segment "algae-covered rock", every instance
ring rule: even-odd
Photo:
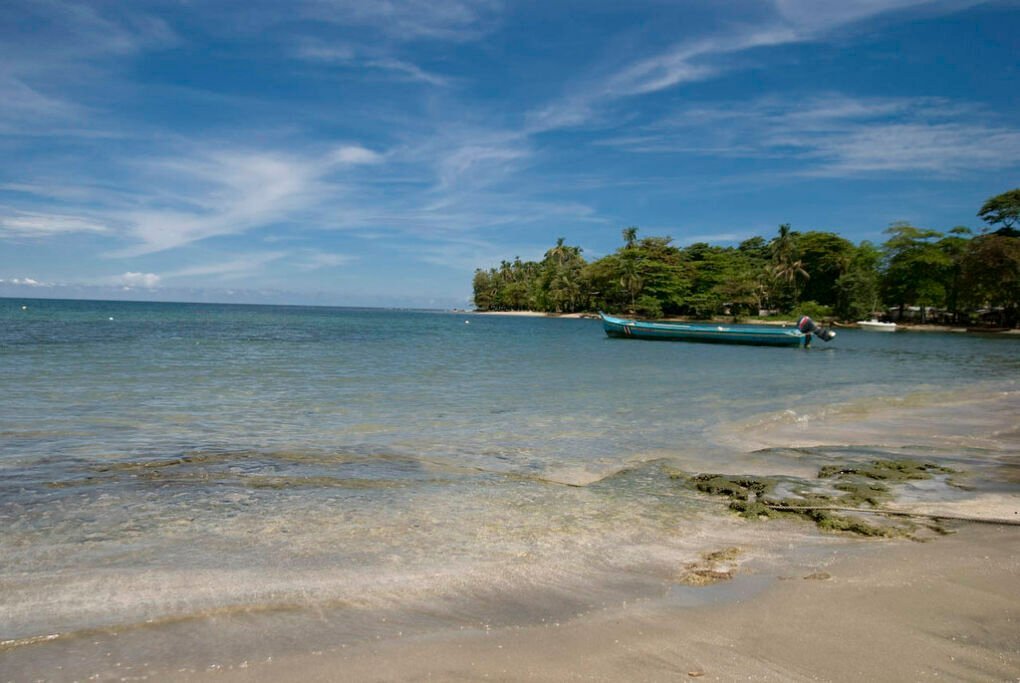
[[[702,556],[708,562],[712,563],[731,562],[737,559],[742,552],[740,548],[736,547],[731,547],[707,553]]]
[[[747,500],[767,494],[775,489],[775,481],[763,478],[740,476],[733,476],[714,474],[703,474],[694,476],[691,480],[698,490],[717,495],[723,495],[742,500]]]
[[[930,479],[937,474],[953,474],[954,470],[930,463],[907,460],[875,460],[868,463],[827,465],[819,470],[818,480],[828,480],[823,490],[796,490],[794,495],[781,498],[772,498],[778,484],[775,479],[742,475],[700,474],[687,478],[688,483],[700,492],[728,498],[730,509],[749,519],[762,519],[786,516],[811,520],[822,530],[874,537],[887,537],[907,534],[915,528],[909,521],[874,523],[860,519],[854,512],[858,510],[863,513],[881,509],[881,505],[893,496],[890,486],[912,480]]]
[[[904,532],[903,527],[888,525],[875,525],[856,518],[835,514],[829,511],[821,510],[806,510],[804,515],[816,522],[819,529],[830,531],[848,532],[863,536],[878,537],[890,537],[900,535]]]
[[[733,578],[737,568],[731,564],[738,558],[742,551],[736,547],[730,547],[724,549],[703,553],[699,560],[685,565],[677,577],[677,582],[692,586],[700,586],[707,585]]]
[[[907,460],[875,460],[869,463],[861,465],[831,465],[822,467],[819,471],[818,478],[830,478],[851,475],[859,475],[873,480],[890,481],[900,481],[930,479],[933,474],[951,474],[956,472],[951,469],[933,464]]]
[[[827,580],[831,579],[831,575],[827,572],[821,571],[817,571],[803,577],[803,579],[808,580]]]

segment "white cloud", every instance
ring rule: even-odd
[[[316,270],[322,268],[332,268],[347,265],[358,260],[356,256],[346,254],[331,252],[324,252],[311,250],[301,255],[305,262],[300,266],[302,270]]]
[[[32,278],[20,278],[4,279],[0,278],[0,284],[9,284],[18,286],[37,287],[47,287],[52,286],[47,283],[43,283]]]
[[[943,0],[939,2],[931,0],[774,0],[776,10],[785,21],[802,31],[815,33],[829,30],[883,15],[908,10],[937,13],[958,10],[978,4],[984,0]]]
[[[482,183],[487,176],[501,178],[519,162],[530,156],[530,150],[520,142],[504,142],[494,140],[459,146],[441,155],[438,163],[440,178],[443,186],[450,187],[466,181],[476,186]]]
[[[687,153],[737,158],[766,158],[797,161],[800,175],[847,176],[910,171],[943,177],[968,171],[1013,167],[1020,156],[1020,127],[1007,126],[974,107],[964,108],[936,98],[852,98],[829,94],[793,102],[768,99],[740,103],[739,107],[730,103],[688,108],[626,136],[602,142],[634,152],[661,154]]]
[[[315,42],[305,42],[298,46],[295,53],[298,58],[308,61],[336,65],[364,70],[369,69],[385,72],[399,80],[425,83],[437,86],[447,86],[452,82],[449,78],[426,70],[412,62],[385,54],[377,47],[355,49],[353,45]]]
[[[527,115],[529,133],[535,133],[583,125],[595,119],[606,106],[624,98],[639,96],[668,89],[683,84],[708,80],[735,68],[723,58],[755,48],[775,46],[803,40],[803,36],[796,31],[784,26],[773,26],[749,31],[743,28],[727,34],[678,43],[656,54],[635,60],[623,65],[606,75],[591,77],[585,82],[570,89],[566,95],[550,104],[535,109]]]
[[[84,112],[82,108],[64,99],[45,94],[38,89],[30,86],[18,78],[0,73],[0,132],[12,133],[27,132],[57,123],[67,123],[73,121]]]
[[[167,159],[143,166],[151,184],[174,188],[175,197],[169,205],[122,212],[120,218],[138,244],[114,252],[119,256],[133,256],[163,251],[215,236],[237,234],[281,220],[317,201],[323,176],[339,163],[365,163],[371,152],[349,147],[329,155],[326,159],[289,156],[269,152],[223,151],[200,154],[189,158]]]
[[[344,64],[354,62],[357,52],[353,46],[347,44],[312,42],[305,42],[296,49],[296,56],[302,59],[331,63],[339,63]]]
[[[403,60],[392,58],[369,60],[366,65],[393,73],[407,80],[425,83],[437,86],[446,86],[450,84],[450,79],[446,77],[427,71],[413,63]]]
[[[153,273],[127,272],[118,277],[118,281],[126,287],[140,287],[148,289],[152,289],[158,286],[161,277]]]
[[[704,61],[698,61],[739,52],[754,48],[785,44],[801,39],[796,32],[783,28],[756,31],[745,34],[735,34],[723,37],[706,39],[678,45],[663,53],[634,63],[620,70],[609,79],[603,94],[610,97],[618,97],[644,94],[661,90],[680,84],[708,79],[725,70],[723,66]]]
[[[163,279],[174,280],[212,276],[219,279],[226,279],[246,277],[261,270],[266,265],[287,256],[289,252],[281,251],[244,254],[228,260],[192,266],[165,273]]]
[[[809,153],[822,162],[813,174],[836,176],[876,172],[915,171],[944,176],[970,170],[987,170],[1014,167],[1020,152],[1020,130],[977,123],[915,123],[909,122],[857,126],[842,135],[825,137],[809,136],[790,140],[806,147]]]
[[[976,4],[978,0],[945,0],[941,2],[925,0],[774,0],[772,16],[760,18],[753,23],[736,24],[728,30],[694,40],[684,40],[654,54],[638,58],[618,67],[607,75],[591,77],[558,100],[534,110],[528,114],[529,132],[540,132],[583,125],[598,117],[600,109],[620,99],[662,91],[684,84],[709,80],[739,68],[746,68],[756,62],[736,61],[734,57],[749,50],[822,40],[849,24],[860,22],[895,11],[913,10],[937,13],[957,10]]]
[[[71,215],[23,211],[0,206],[0,236],[4,235],[20,237],[41,238],[70,233],[105,233],[109,231],[108,227],[102,223],[88,218]]]
[[[12,29],[4,31],[0,46],[0,132],[11,134],[37,134],[59,124],[66,124],[69,129],[59,131],[64,134],[96,134],[95,110],[65,97],[65,91],[90,90],[89,86],[106,84],[109,74],[105,68],[117,60],[147,49],[168,47],[177,43],[178,37],[163,19],[131,6],[113,8],[84,2],[9,0],[4,5],[5,22]]]
[[[382,156],[375,152],[366,148],[356,145],[340,146],[329,155],[329,161],[336,164],[343,165],[356,165],[377,163],[382,160]]]
[[[366,2],[362,0],[307,0],[303,5],[303,11],[321,21],[340,24],[346,26],[364,26],[384,33],[392,39],[402,41],[428,39],[460,42],[474,40],[485,34],[493,24],[501,4],[492,0],[432,0],[426,3],[415,0],[383,0],[375,2]]]

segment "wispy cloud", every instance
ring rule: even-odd
[[[476,188],[504,179],[507,175],[519,167],[520,163],[532,156],[527,141],[517,136],[492,135],[483,137],[473,141],[467,141],[440,154],[437,159],[438,175],[442,187],[451,188],[466,185]]]
[[[883,15],[910,10],[915,12],[936,14],[957,11],[980,3],[985,0],[784,0],[774,0],[775,9],[783,20],[800,31],[811,34],[818,34]]]
[[[323,169],[328,170],[335,166],[352,166],[378,163],[383,160],[382,155],[359,145],[341,145],[328,154]]]
[[[48,287],[53,286],[49,283],[41,282],[29,277],[23,278],[14,278],[6,279],[0,278],[0,284],[7,284],[19,287]]]
[[[500,261],[520,257],[525,260],[540,260],[548,246],[539,244],[517,245],[513,254],[508,254],[506,245],[500,244],[493,240],[488,240],[468,235],[446,238],[442,242],[426,243],[415,249],[413,256],[422,262],[456,271],[470,272],[479,267],[489,268],[498,265]]]
[[[0,133],[11,135],[109,135],[117,126],[104,127],[95,121],[104,104],[87,102],[91,85],[105,85],[118,60],[152,49],[161,49],[176,45],[180,39],[164,19],[139,7],[93,5],[88,2],[12,0],[4,4],[5,23],[25,28],[4,31],[0,44]]]
[[[782,45],[804,39],[804,35],[784,25],[752,30],[741,28],[726,34],[682,42],[656,54],[637,59],[620,66],[608,74],[589,76],[587,80],[570,88],[565,96],[551,103],[536,108],[527,115],[529,132],[538,133],[583,125],[598,120],[603,110],[621,99],[650,94],[684,84],[708,80],[719,76],[734,68],[725,58],[756,48]]]
[[[164,273],[162,280],[175,280],[212,277],[224,280],[244,278],[259,272],[268,264],[288,256],[289,252],[283,251],[259,252],[240,255],[226,260],[186,267]]]
[[[975,4],[978,0],[949,0],[937,3],[925,0],[774,0],[773,13],[754,23],[733,24],[726,30],[721,29],[710,35],[680,41],[653,54],[637,58],[606,73],[588,77],[572,87],[563,98],[534,109],[528,114],[529,130],[537,133],[595,122],[604,108],[624,98],[646,95],[686,84],[711,80],[737,69],[753,66],[756,62],[734,59],[750,50],[823,40],[839,28],[894,11],[923,8],[929,11],[948,12]]]
[[[377,71],[387,74],[395,80],[423,83],[444,88],[453,82],[450,78],[427,70],[408,60],[386,54],[377,46],[356,46],[349,44],[324,43],[319,41],[301,43],[294,52],[297,57],[307,61],[340,66],[363,71]]]
[[[236,234],[267,225],[318,204],[326,190],[324,179],[332,173],[345,168],[374,163],[380,158],[377,153],[356,145],[344,145],[318,157],[301,157],[270,152],[226,150],[177,159],[166,159],[141,165],[149,184],[173,187],[177,196],[170,205],[123,212],[118,217],[126,232],[137,244],[115,251],[116,256],[135,256],[167,250],[215,236]]]
[[[66,124],[75,120],[82,112],[83,108],[65,99],[45,94],[13,76],[0,73],[0,133],[10,134],[28,132],[57,124]]]
[[[87,59],[105,55],[125,55],[156,47],[170,47],[179,43],[180,39],[170,25],[156,12],[148,12],[139,5],[127,7],[63,0],[48,0],[44,2],[29,0],[10,0],[5,8],[32,24],[32,31],[6,32],[3,53],[8,59],[4,68],[17,72],[32,72],[72,58]],[[35,57],[32,62],[23,57]]]
[[[835,177],[909,171],[946,176],[966,171],[1013,167],[1020,152],[1020,127],[1006,125],[976,107],[965,108],[937,98],[854,98],[827,94],[794,102],[765,99],[756,101],[687,108],[625,136],[601,142],[634,152],[660,154],[682,153],[735,158],[765,158],[798,162],[798,174]]]
[[[366,62],[367,66],[387,71],[407,80],[425,83],[437,86],[447,86],[452,82],[449,78],[425,70],[413,63],[395,58],[374,59]]]
[[[131,272],[127,272],[115,278],[116,283],[128,287],[138,287],[148,289],[152,289],[158,286],[161,280],[160,276],[152,273]]]
[[[354,63],[357,57],[357,51],[354,45],[334,42],[328,43],[319,40],[314,41],[306,41],[297,46],[294,52],[295,56],[301,59],[326,63],[343,64]]]
[[[319,20],[350,26],[367,27],[380,32],[393,39],[406,41],[427,39],[453,41],[475,40],[489,31],[498,17],[502,3],[492,0],[434,0],[424,3],[414,0],[384,0],[376,2],[365,2],[361,0],[306,0],[301,6],[302,12]]]
[[[42,238],[65,234],[86,232],[95,233],[104,233],[109,232],[108,226],[102,223],[82,216],[47,213],[38,213],[19,210],[8,207],[0,207],[0,235],[34,238]]]
[[[298,255],[299,264],[299,268],[307,271],[325,268],[335,268],[348,265],[357,261],[358,257],[354,255],[341,253],[315,250],[305,250]]]
[[[666,89],[680,84],[708,79],[726,70],[726,66],[708,60],[756,48],[786,44],[802,38],[797,32],[786,28],[774,28],[699,40],[678,45],[665,52],[636,62],[625,67],[610,77],[603,91],[604,96],[612,98],[644,94]]]

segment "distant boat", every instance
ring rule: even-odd
[[[893,322],[882,322],[875,319],[865,321],[858,321],[857,324],[861,329],[865,330],[887,332],[895,332],[897,328],[897,324]]]
[[[607,336],[614,337],[653,340],[678,341],[796,347],[808,344],[813,332],[826,342],[835,337],[835,332],[819,327],[809,318],[805,316],[796,328],[788,328],[748,325],[723,325],[668,322],[649,322],[618,318],[599,312]]]

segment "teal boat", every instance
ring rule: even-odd
[[[789,328],[748,325],[725,325],[670,322],[650,322],[618,318],[599,312],[607,336],[613,337],[652,340],[739,344],[766,346],[783,346],[796,347],[809,345],[813,334],[828,342],[835,336],[835,332],[818,326],[806,315],[795,328]]]

